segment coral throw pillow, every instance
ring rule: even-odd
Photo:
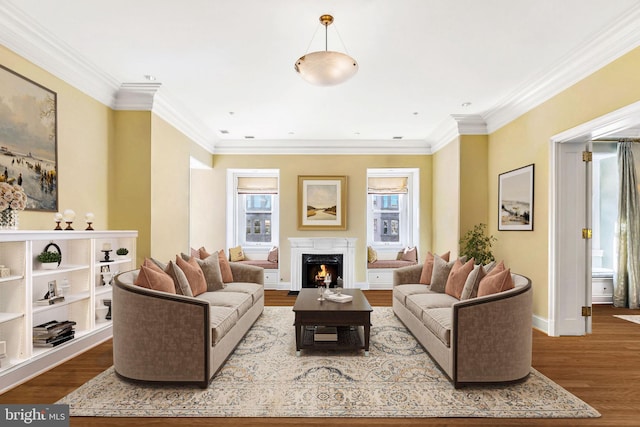
[[[139,273],[136,279],[135,284],[139,286],[158,291],[161,291],[174,294],[176,293],[174,283],[171,277],[167,274],[161,271],[159,272],[151,268],[142,265]]]
[[[204,247],[202,247],[198,249],[199,257],[200,259],[204,259],[208,258],[211,254],[208,253]]]
[[[489,295],[505,291],[514,288],[513,280],[511,276],[510,269],[505,269],[495,272],[499,267],[496,267],[486,276],[480,281],[478,288],[478,297]]]
[[[278,263],[278,247],[274,246],[269,251],[267,259],[269,262]]]
[[[233,277],[231,269],[228,261],[225,254],[224,250],[220,250],[218,253],[220,270],[221,271],[222,279],[225,284],[233,282]]]
[[[460,258],[456,260],[449,274],[445,288],[445,293],[458,299],[460,299],[467,279],[470,273],[473,271],[475,259],[473,257],[472,259],[463,264]]]
[[[202,270],[198,264],[195,257],[191,257],[187,263],[181,256],[176,256],[176,265],[184,272],[194,297],[207,291],[207,284]]]
[[[427,256],[425,260],[419,281],[420,284],[430,285],[433,270],[434,256],[432,252],[428,252]],[[450,255],[450,251],[449,251],[442,255],[441,256],[442,259],[448,262]]]

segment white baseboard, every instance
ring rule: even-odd
[[[532,324],[533,328],[537,329],[543,332],[548,334],[549,328],[549,326],[548,319],[535,315],[533,315],[532,320]]]

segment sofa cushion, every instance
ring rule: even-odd
[[[176,292],[173,281],[169,275],[164,272],[155,270],[146,266],[142,265],[139,273],[134,283],[139,286],[159,291],[175,294]]]
[[[245,256],[241,246],[237,246],[235,247],[229,248],[229,253],[230,259],[228,259],[232,262],[242,261],[245,260]]]
[[[189,296],[193,296],[188,280],[184,272],[177,266],[175,262],[169,261],[165,270],[169,276],[173,279],[175,288],[177,294],[182,295]]]
[[[454,297],[460,299],[467,278],[474,268],[474,257],[472,259],[463,264],[463,263],[460,259],[456,260],[449,274],[445,288],[445,293]]]
[[[212,332],[212,344],[216,344],[231,330],[238,320],[239,316],[237,310],[231,307],[215,306],[210,306],[210,321]]]
[[[239,317],[241,317],[249,310],[253,303],[253,299],[251,295],[240,292],[230,292],[216,291],[214,292],[206,292],[197,296],[196,298],[206,301],[212,306],[219,306],[237,309]]]
[[[428,252],[427,256],[424,263],[419,281],[419,283],[426,285],[430,285],[433,271],[434,253]],[[448,262],[450,256],[450,252],[446,252],[439,257]]]
[[[221,250],[218,252],[219,264],[222,276],[222,279],[225,284],[233,282],[233,277],[232,272],[225,254],[224,250]]]
[[[181,256],[176,256],[176,264],[185,274],[192,292],[193,297],[199,295],[207,291],[207,284],[202,270],[198,264],[195,257],[191,257],[189,261],[185,261]]]
[[[247,294],[252,296],[252,303],[255,304],[259,300],[264,297],[264,286],[253,283],[243,282],[235,282],[227,284],[225,288],[220,290],[219,292],[235,292]]]
[[[428,287],[420,284],[404,284],[400,285],[393,286],[393,295],[398,301],[404,305],[406,305],[406,297],[411,295],[418,294],[422,294],[431,293]]]
[[[422,321],[429,331],[430,331],[448,347],[450,347],[451,343],[452,312],[453,308],[450,307],[446,308],[436,308],[424,310],[423,313]]]
[[[444,293],[430,293],[426,294],[416,294],[406,297],[406,308],[415,315],[418,319],[422,320],[423,316],[423,311],[427,309],[438,308],[444,308],[451,307],[454,303],[458,301],[457,299]]]
[[[455,262],[456,261],[452,261],[448,262],[436,254],[434,257],[433,270],[430,283],[431,289],[434,292],[444,293],[445,291],[446,283],[450,272]]]
[[[205,278],[207,287],[206,290],[210,292],[213,291],[219,290],[224,288],[224,285],[220,268],[219,263],[218,254],[210,255],[210,256],[203,260],[196,258],[195,259],[198,264],[202,270]]]
[[[493,271],[486,276],[480,281],[478,289],[478,297],[497,293],[514,288],[514,283],[511,275],[510,268],[493,274]]]

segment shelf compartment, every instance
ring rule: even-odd
[[[49,305],[41,305],[33,304],[33,314],[35,314],[61,307],[80,301],[89,299],[90,295],[88,291],[67,295],[65,295],[65,300],[61,302]]]
[[[22,318],[24,317],[24,313],[20,312],[16,313],[8,312],[0,312],[0,323],[3,323]]]
[[[33,276],[34,278],[46,276],[51,275],[55,275],[73,272],[78,271],[87,270],[91,269],[89,265],[64,265],[64,264],[53,270],[39,269],[33,271]]]

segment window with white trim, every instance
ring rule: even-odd
[[[228,193],[231,197],[228,200],[228,217],[232,223],[227,238],[230,246],[241,245],[245,248],[273,247],[278,245],[279,225],[278,171],[270,170],[228,170],[228,185],[231,184]]]
[[[367,169],[367,235],[368,245],[378,249],[395,249],[399,250],[408,246],[415,246],[418,241],[417,235],[418,229],[418,210],[419,202],[418,181],[419,171],[415,169]]]

